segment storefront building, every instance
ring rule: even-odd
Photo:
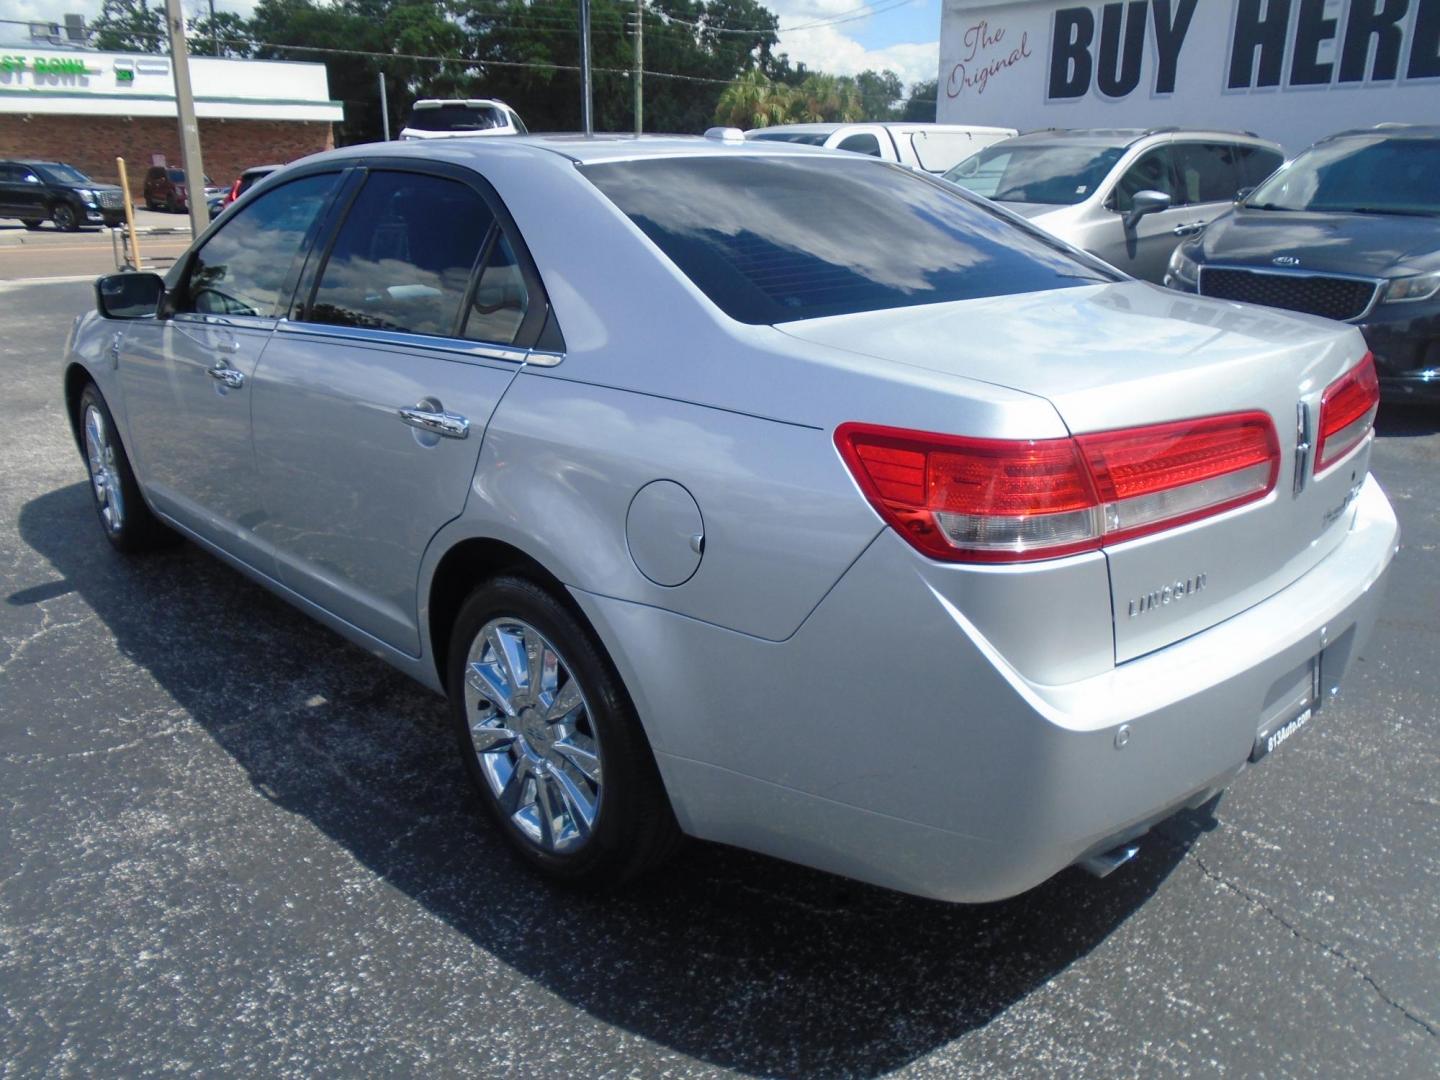
[[[133,189],[157,157],[178,166],[181,159],[172,67],[168,56],[0,46],[0,157],[67,161],[99,181],[117,181],[116,157],[125,157]],[[190,65],[205,171],[217,184],[228,185],[245,167],[283,162],[333,147],[332,124],[343,119],[342,103],[330,100],[324,64],[191,57]]]

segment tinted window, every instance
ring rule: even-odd
[[[1269,179],[1247,201],[1245,205],[1287,210],[1384,213],[1429,216],[1440,215],[1440,139],[1408,139],[1378,136],[1340,139],[1315,145]]]
[[[847,137],[837,144],[837,149],[878,157],[882,157],[880,144],[876,136],[871,133],[858,133]]]
[[[1239,164],[1241,179],[1241,187],[1256,187],[1272,174],[1284,161],[1283,155],[1277,151],[1251,146],[1237,146],[1235,149]]]
[[[961,162],[945,174],[945,178],[981,195],[1003,201],[1058,205],[1074,205],[1093,195],[1123,153],[1122,148],[1087,145],[1017,145],[1002,142],[987,148]]]
[[[322,209],[336,182],[337,174],[323,174],[298,179],[259,196],[256,200],[236,211],[196,254],[186,280],[180,310],[208,313],[270,317],[278,314],[282,291],[295,256],[312,237]]]
[[[777,132],[769,132],[763,131],[745,136],[753,140],[786,142],[814,146],[823,146],[828,137],[827,133]]]
[[[418,107],[412,110],[407,126],[419,130],[448,132],[453,131],[482,131],[506,126],[506,118],[500,109],[492,106],[472,106],[458,102],[429,107]]]
[[[1191,204],[1233,201],[1242,184],[1234,145],[1211,143],[1202,144],[1175,144],[1173,150],[1183,202]]]
[[[52,183],[68,185],[80,185],[92,183],[92,179],[79,170],[67,164],[57,163],[37,167],[37,171],[41,172]]]
[[[309,321],[445,336],[454,336],[469,281],[494,217],[477,192],[457,181],[433,176],[394,172],[373,172],[346,216],[323,270],[309,315]]]
[[[528,134],[528,129],[518,114],[511,111],[509,115],[511,123],[518,134]]]
[[[463,333],[465,337],[475,340],[506,344],[514,343],[529,305],[529,293],[513,250],[507,238],[501,233],[493,245],[477,285]]]
[[[1034,234],[1013,225],[945,185],[898,167],[836,156],[820,160],[798,157],[714,157],[648,160],[587,166],[583,171],[708,297],[733,318],[749,323],[774,323],[836,314],[1041,290],[1112,279]]]
[[[17,171],[15,167],[7,164],[0,164],[0,182],[10,182],[18,179]]]
[[[1114,190],[1114,210],[1123,213],[1128,212],[1132,206],[1133,196],[1140,191],[1156,191],[1171,195],[1172,204],[1180,204],[1187,201],[1176,186],[1172,164],[1172,155],[1169,147],[1162,147],[1146,152],[1127,169]]]

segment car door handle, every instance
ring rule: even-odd
[[[243,386],[246,377],[242,372],[220,361],[208,369],[209,376],[228,387],[237,389]]]
[[[469,420],[466,416],[420,407],[404,407],[397,410],[397,414],[403,422],[418,429],[450,438],[463,439],[469,436]]]
[[[1193,223],[1184,224],[1177,226],[1173,229],[1173,235],[1182,237],[1196,234],[1202,230],[1205,226],[1206,222],[1191,222]]]

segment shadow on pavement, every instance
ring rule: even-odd
[[[441,701],[188,544],[146,559],[114,555],[98,532],[85,483],[77,483],[28,502],[19,519],[24,540],[55,565],[64,580],[32,585],[9,599],[18,605],[74,588],[105,623],[124,655],[151,675],[246,770],[254,787],[280,807],[306,817],[378,875],[515,970],[600,1020],[709,1063],[754,1074],[873,1075],[892,1070],[982,1025],[1096,947],[1157,889],[1205,822],[1203,813],[1178,819],[1132,863],[1100,883],[1072,869],[1014,901],[967,908],[920,900],[715,845],[692,844],[671,864],[621,893],[594,899],[550,889],[530,877],[483,820],[458,762]]]

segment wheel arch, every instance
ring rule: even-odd
[[[86,367],[78,361],[72,361],[67,367],[64,374],[64,396],[66,412],[72,435],[78,448],[82,450],[79,411],[80,399],[86,385],[96,381]]]
[[[596,629],[575,603],[564,583],[538,560],[512,543],[489,536],[470,536],[454,541],[438,559],[425,591],[426,608],[423,615],[432,661],[440,688],[446,689],[448,658],[455,618],[473,587],[481,581],[506,573],[527,577],[548,589],[594,633]]]

